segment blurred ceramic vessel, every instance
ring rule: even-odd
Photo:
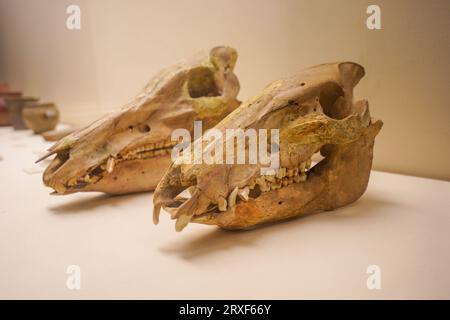
[[[56,105],[53,103],[40,103],[42,104],[27,105],[23,108],[22,113],[22,117],[26,127],[32,130],[37,134],[52,130],[55,128],[59,120],[59,112]]]
[[[38,98],[28,97],[15,97],[13,98],[9,97],[5,99],[7,107],[9,119],[15,131],[16,130],[20,130],[27,129],[22,116],[22,111],[25,107],[33,105],[38,102]]]

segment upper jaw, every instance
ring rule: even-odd
[[[170,138],[152,143],[140,143],[126,148],[114,154],[106,153],[98,157],[98,159],[87,164],[83,165],[85,157],[77,158],[70,158],[71,148],[59,152],[45,171],[43,177],[44,184],[54,189],[59,194],[68,194],[80,191],[88,191],[96,189],[94,185],[98,183],[107,176],[114,172],[117,166],[121,166],[125,162],[144,160],[160,157],[170,157],[171,149],[176,144]],[[110,185],[119,182],[109,181]],[[102,187],[108,188],[106,185]],[[88,157],[89,153],[85,155]]]

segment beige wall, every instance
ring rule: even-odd
[[[241,100],[250,97],[269,82],[307,66],[328,61],[353,60],[366,66],[367,76],[359,85],[356,94],[369,99],[372,114],[384,120],[385,125],[377,140],[374,165],[376,169],[450,180],[450,111],[448,90],[449,86],[450,23],[448,17],[450,1],[358,0],[335,1],[265,0],[229,1],[199,0],[182,1],[96,0],[0,0],[0,80],[5,80],[29,94],[56,101],[62,110],[63,120],[80,124],[87,123],[110,109],[121,105],[138,92],[156,71],[193,52],[219,44],[227,44],[236,47],[240,54],[237,70],[241,83]],[[65,28],[66,8],[69,4],[80,4],[82,12],[82,30],[70,31]],[[366,9],[369,4],[379,4],[382,11],[382,30],[370,31],[365,27]]]

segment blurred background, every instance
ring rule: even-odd
[[[410,1],[319,0],[313,1],[289,0],[231,0],[227,1],[207,0],[174,1],[152,0],[0,0],[0,80],[33,96],[56,102],[61,112],[62,121],[84,126],[107,112],[124,104],[140,91],[149,79],[159,70],[203,48],[207,49],[216,45],[229,45],[235,47],[240,55],[236,69],[241,85],[240,99],[244,100],[252,96],[273,80],[290,75],[308,66],[331,61],[350,60],[362,64],[366,69],[366,75],[356,89],[356,98],[368,98],[372,116],[383,119],[385,126],[376,140],[374,168],[378,170],[450,180],[450,101],[449,97],[450,51],[450,0]],[[382,30],[369,30],[366,26],[367,8],[371,3],[381,7]],[[66,29],[67,7],[74,4],[81,8],[81,30]]]

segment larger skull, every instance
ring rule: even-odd
[[[158,222],[161,207],[168,211],[176,221],[176,230],[180,231],[190,222],[215,225],[228,229],[244,229],[305,214],[338,208],[357,200],[364,192],[367,186],[372,163],[374,140],[383,123],[370,118],[367,100],[353,102],[353,89],[364,75],[364,68],[352,62],[342,62],[312,67],[293,77],[275,82],[264,89],[262,93],[239,107],[216,126],[226,137],[225,130],[231,128],[279,129],[280,169],[271,175],[261,174],[261,164],[189,164],[176,160],[159,183],[154,195],[154,223]],[[211,143],[197,140],[194,145],[207,145],[203,152],[211,151]],[[322,160],[311,167],[314,153],[320,153]],[[191,196],[183,197],[184,190],[189,190]]]
[[[52,188],[59,194],[64,194],[81,191],[99,191],[115,194],[153,190],[171,162],[171,149],[176,142],[170,140],[173,129],[184,128],[192,131],[194,120],[202,120],[205,127],[212,127],[238,106],[240,103],[236,98],[239,91],[239,82],[233,71],[237,58],[237,52],[231,47],[215,47],[209,52],[202,52],[159,73],[149,82],[142,92],[127,105],[84,128],[62,139],[49,149],[49,153],[43,158],[57,154],[43,174],[44,184]]]

